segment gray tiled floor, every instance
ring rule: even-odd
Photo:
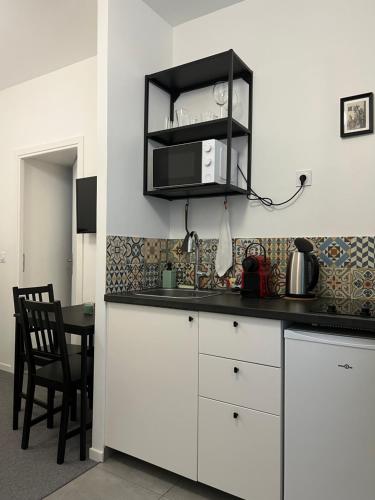
[[[236,498],[204,485],[196,483],[154,466],[122,454],[115,451],[106,462],[98,465],[46,498],[53,500],[157,500],[162,497],[166,500],[232,500]]]

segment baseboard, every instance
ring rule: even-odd
[[[90,448],[89,451],[89,458],[94,461],[99,462],[104,462],[108,457],[108,448],[104,448],[103,450],[99,450],[94,448]]]
[[[13,373],[13,369],[11,365],[6,363],[0,362],[0,370],[7,371],[5,372]]]

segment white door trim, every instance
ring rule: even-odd
[[[84,177],[84,137],[75,137],[48,144],[21,149],[15,152],[15,160],[18,178],[18,199],[17,203],[18,207],[17,221],[18,245],[18,256],[17,260],[18,264],[17,274],[18,278],[18,286],[22,287],[23,279],[23,211],[24,189],[24,160],[28,159],[41,154],[64,150],[77,147],[77,178]],[[73,268],[72,285],[72,304],[79,304],[83,302],[83,268],[84,250],[83,246],[84,238],[84,234],[76,234],[74,227],[73,229],[73,245],[75,245],[76,262]]]

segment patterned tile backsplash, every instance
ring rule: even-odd
[[[135,237],[107,236],[107,262],[106,285],[107,293],[159,287],[161,283],[161,274],[169,261],[176,270],[177,284],[193,284],[194,274],[194,253],[188,255],[182,251],[182,239],[154,239]],[[307,238],[314,244],[314,251],[321,265],[319,282],[315,291],[319,296],[327,298],[346,298],[375,300],[375,236],[348,237],[341,236],[337,237],[317,237]],[[200,280],[201,286],[207,288],[226,288],[228,278],[235,278],[237,283],[240,283],[242,268],[241,263],[244,257],[246,248],[250,243],[262,243],[272,264],[271,282],[274,291],[280,294],[285,292],[286,266],[289,252],[295,250],[294,238],[241,238],[233,239],[233,266],[224,277],[220,278],[215,271],[215,260],[218,243],[218,239],[208,239],[200,240],[201,260],[199,269],[208,275]],[[252,251],[258,251],[256,246]]]

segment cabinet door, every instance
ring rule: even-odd
[[[280,417],[200,397],[199,402],[199,428],[198,481],[248,500],[280,500],[281,492],[281,461],[280,450],[281,444]]]
[[[108,309],[107,391],[106,412],[106,445],[113,448],[192,479],[197,479],[197,420],[198,368],[198,314],[193,312],[120,304],[109,304]]]

